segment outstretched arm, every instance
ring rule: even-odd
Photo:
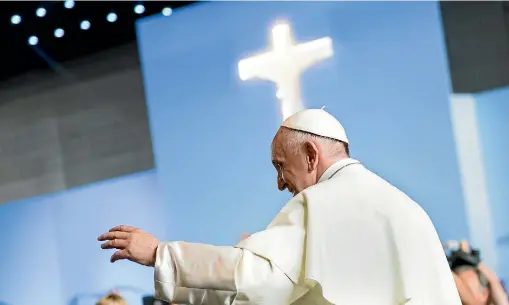
[[[211,305],[216,304],[284,304],[290,298],[294,285],[284,272],[268,260],[254,254],[250,251],[232,247],[221,247],[202,244],[179,242],[161,243],[157,250],[155,269],[155,281],[156,297],[174,304],[190,304],[194,305],[203,304]]]
[[[125,259],[144,265],[155,267],[156,297],[177,304],[238,304],[246,305],[251,304],[277,305],[287,303],[287,299],[298,297],[302,292],[292,295],[301,271],[305,233],[304,224],[304,208],[302,196],[297,196],[288,203],[275,218],[266,230],[253,234],[234,247],[221,247],[203,244],[180,242],[161,243],[153,236],[139,229],[124,225],[115,227],[98,237],[98,241],[105,241],[100,245],[104,249],[117,249],[111,258],[112,262]]]

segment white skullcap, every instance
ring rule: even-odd
[[[346,133],[343,127],[337,119],[323,109],[307,109],[298,112],[287,118],[281,125],[282,126],[291,129],[310,133],[318,136],[327,137],[347,143],[349,143]]]

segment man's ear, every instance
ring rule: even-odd
[[[308,171],[311,172],[317,168],[318,164],[318,160],[319,152],[318,147],[315,143],[311,141],[307,141],[304,146],[305,150],[307,167],[308,167]]]

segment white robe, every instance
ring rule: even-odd
[[[162,243],[157,250],[155,273],[156,297],[177,304],[237,304],[284,305],[288,304],[387,305],[462,305],[439,238],[430,219],[420,206],[403,193],[352,159],[345,159],[336,163],[327,170],[316,185],[308,188],[290,200],[265,230],[254,234],[233,247],[179,242]]]

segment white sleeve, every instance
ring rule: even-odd
[[[283,271],[266,259],[254,254],[247,250],[231,247],[222,247],[203,244],[181,242],[161,243],[157,249],[155,269],[155,297],[175,304],[208,305],[240,304],[244,305],[251,304],[278,305],[287,303],[294,288],[294,284]]]

